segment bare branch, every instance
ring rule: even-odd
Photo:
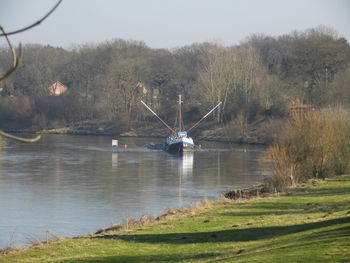
[[[16,53],[14,48],[13,48],[11,43],[5,31],[1,25],[0,24],[0,29],[3,34],[4,34],[6,41],[8,44],[10,51],[11,49],[13,62],[13,67],[15,67],[17,59],[16,61]]]
[[[16,54],[15,49],[14,49],[3,28],[0,25],[0,31],[2,31],[5,37],[12,54],[12,61],[13,59],[12,67],[5,74],[5,75],[0,77],[0,84],[7,78],[19,67],[22,62],[22,58],[23,54],[21,43],[19,46],[19,54],[17,58]],[[1,135],[8,138],[23,142],[25,142],[29,143],[38,141],[41,137],[42,136],[38,136],[36,137],[31,139],[23,138],[11,135],[0,130],[0,135]]]
[[[39,135],[34,138],[24,138],[15,136],[7,133],[1,130],[0,131],[0,135],[1,135],[8,138],[19,141],[27,143],[32,143],[37,141],[40,140],[41,136],[42,135]]]
[[[61,3],[64,0],[59,0],[56,4],[46,15],[36,22],[28,26],[21,29],[16,30],[11,32],[5,33],[0,34],[0,37],[3,36],[17,34],[28,30],[34,27],[39,25],[40,24],[49,16],[50,16]]]
[[[6,37],[5,38],[8,44],[10,51],[11,49],[13,65],[12,66],[4,75],[0,77],[0,84],[7,78],[21,65],[22,61],[23,51],[22,46],[23,45],[19,44],[19,53],[17,58],[15,50],[13,47],[6,33],[1,25],[0,26],[0,31],[4,34],[2,35]]]
[[[56,8],[61,4],[62,0],[59,0],[53,8],[43,17],[39,20],[33,24],[21,29],[15,31],[9,32],[7,33],[0,25],[0,31],[3,33],[0,33],[0,37],[4,36],[11,51],[12,57],[12,65],[10,69],[2,76],[0,76],[0,85],[6,79],[20,66],[22,62],[23,52],[22,46],[20,43],[19,46],[18,56],[17,57],[16,52],[11,43],[7,35],[11,35],[23,32],[32,28],[40,24],[49,16],[53,13]],[[0,130],[0,135],[11,139],[27,143],[32,143],[37,141],[41,139],[41,135],[39,135],[34,138],[23,138],[12,135]]]

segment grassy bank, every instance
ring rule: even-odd
[[[149,224],[135,226],[129,229],[73,239],[67,239],[53,242],[48,245],[43,244],[0,255],[0,262],[189,262],[332,262],[348,262],[350,257],[350,175],[322,181],[318,180],[289,190],[285,193],[277,196],[240,201],[227,201],[223,203],[209,204],[163,217],[159,220]]]

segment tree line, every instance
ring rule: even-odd
[[[65,126],[74,123],[88,121],[103,121],[119,124],[114,128],[116,132],[126,131],[151,117],[139,102],[142,98],[164,118],[171,120],[175,118],[177,94],[182,94],[185,99],[184,112],[185,122],[192,122],[197,120],[211,107],[222,101],[222,107],[214,117],[217,121],[226,123],[239,119],[249,123],[261,116],[282,117],[287,114],[289,105],[294,102],[320,107],[340,105],[350,106],[350,46],[346,39],[327,27],[319,27],[303,31],[297,31],[277,37],[256,34],[249,37],[238,45],[224,46],[219,43],[199,43],[170,50],[149,48],[144,42],[118,39],[99,44],[86,44],[69,49],[33,44],[24,46],[23,64],[0,88],[0,129],[5,127],[42,129]],[[60,96],[50,96],[48,89],[56,80],[67,86],[68,91]],[[0,47],[0,73],[4,72],[10,62],[9,50]]]

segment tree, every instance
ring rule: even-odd
[[[206,99],[211,106],[220,101],[222,101],[222,106],[221,111],[218,111],[218,120],[223,121],[224,114],[229,105],[230,108],[228,114],[237,114],[239,110],[247,118],[249,114],[249,107],[253,100],[257,95],[257,91],[259,87],[259,83],[263,73],[263,70],[259,55],[253,47],[249,45],[227,48],[217,45],[213,45],[207,55],[207,63],[202,72],[201,73],[201,80],[205,90],[204,92]]]
[[[329,97],[332,98],[332,104],[336,106],[338,105],[349,106],[350,106],[350,90],[349,86],[350,80],[350,64],[343,70],[338,72],[335,76],[333,81],[330,85],[329,92]]]
[[[293,99],[300,99],[305,103],[309,103],[320,106],[329,104],[332,99],[330,97],[330,85],[338,71],[342,71],[350,61],[350,46],[344,38],[338,36],[337,32],[325,26],[322,26],[304,31],[295,31],[289,34],[274,38],[261,35],[254,35],[248,38],[248,43],[254,46],[259,52],[263,62],[269,74],[275,74],[290,87],[286,90]]]

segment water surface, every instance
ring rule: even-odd
[[[149,150],[144,146],[151,142],[160,143],[157,139],[119,138],[121,148],[111,148],[111,137],[52,135],[46,135],[38,143],[26,144],[8,140],[0,148],[0,248],[13,244],[24,245],[33,241],[45,239],[47,231],[55,235],[69,237],[90,233],[115,223],[121,222],[128,217],[138,218],[144,214],[159,215],[167,208],[185,206],[201,201],[204,197],[215,198],[224,190],[246,187],[261,181],[267,173],[259,168],[257,159],[265,148],[257,146],[240,146],[223,143],[203,142],[202,150],[186,154],[182,157],[171,155],[162,151]]]

